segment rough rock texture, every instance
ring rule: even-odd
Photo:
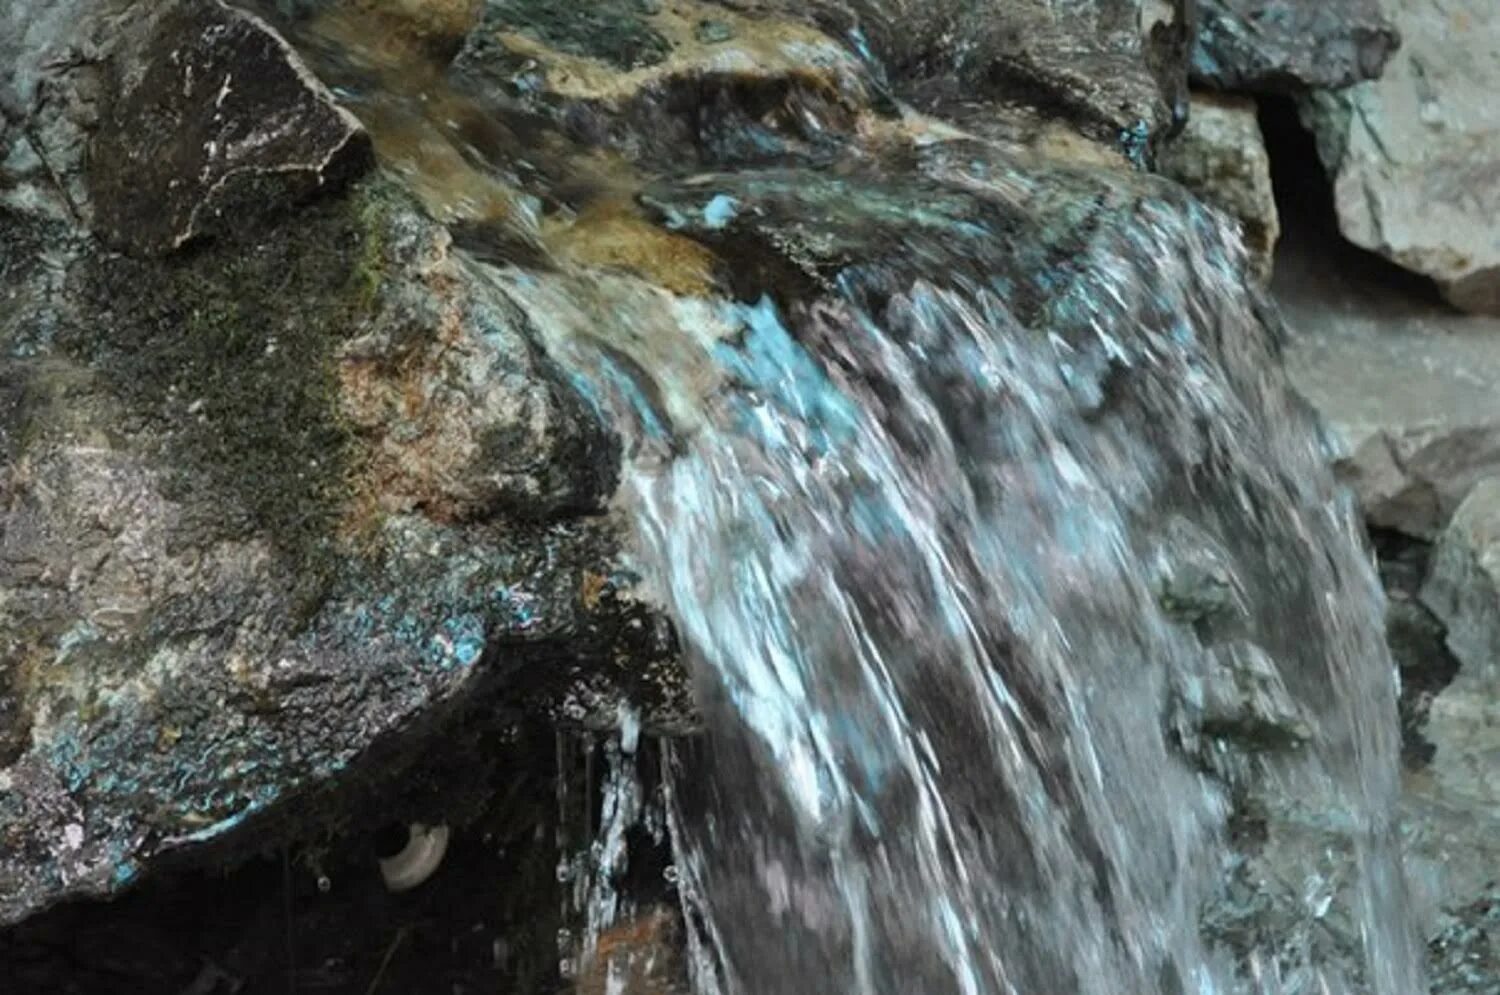
[[[595,62],[594,69],[574,64],[545,71],[554,87],[560,74],[579,84],[600,76],[599,62],[614,67],[615,86],[669,74],[704,53],[709,73],[762,76],[767,62],[799,66],[787,82],[805,81],[858,57],[860,70],[875,70],[874,89],[904,98],[922,109],[985,119],[1001,104],[1029,116],[1064,121],[1139,158],[1147,157],[1155,140],[1185,115],[1188,20],[1183,3],[1152,4],[1155,16],[1144,18],[1139,0],[1090,0],[1060,8],[1040,0],[1019,0],[1002,5],[974,0],[820,0],[812,4],[782,0],[684,0],[668,4],[644,4],[634,0],[606,0],[593,6],[589,18],[574,17],[545,0],[503,0],[490,5],[486,22],[514,54],[556,64],[557,52]],[[818,29],[815,35],[777,24],[780,20]],[[486,51],[480,61],[494,63],[494,52]]]
[[[122,889],[158,854],[224,837],[264,810],[330,778],[393,773],[401,762],[366,760],[371,745],[434,721],[444,702],[478,695],[506,674],[512,707],[567,708],[586,721],[597,696],[608,721],[611,668],[650,684],[648,660],[669,658],[667,638],[622,593],[631,581],[613,567],[609,526],[568,521],[568,511],[595,507],[608,479],[585,449],[596,430],[547,378],[504,302],[466,302],[440,231],[395,207],[372,206],[355,200],[303,211],[297,231],[163,265],[85,256],[69,262],[67,293],[7,342],[8,444],[0,551],[7,712],[0,819],[7,827],[0,920],[13,920],[63,896]],[[495,520],[503,507],[536,522],[521,531]],[[52,342],[27,338],[51,324]]]
[[[1136,136],[1140,142],[1169,127],[1186,110],[1185,67],[1189,29],[1187,4],[1148,4],[1145,30],[1141,0],[1094,0],[1063,5],[1030,0],[1001,4],[972,0],[854,0],[846,5],[822,4],[824,19],[838,16],[831,12],[846,8],[894,76],[907,81],[918,98],[982,95],[1025,104],[1045,113],[1071,116],[1104,134]]]
[[[1263,282],[1270,279],[1275,246],[1281,231],[1271,182],[1270,163],[1258,123],[1255,103],[1247,98],[1195,93],[1190,117],[1184,131],[1163,146],[1158,158],[1158,171],[1177,181],[1239,221],[1252,272]]]
[[[0,9],[0,203],[76,222],[88,214],[86,190],[79,166],[83,157],[88,131],[98,119],[102,79],[99,70],[100,47],[97,32],[108,6],[97,0],[48,0],[44,2],[9,3]]]
[[[1397,30],[1376,0],[1197,0],[1199,25],[1191,63],[1191,77],[1196,84],[1224,89],[1267,93],[1294,93],[1312,89],[1335,89],[1378,77],[1402,40]]]
[[[47,209],[0,208],[0,270],[7,304],[0,322],[0,736],[0,922],[12,922],[67,897],[117,893],[163,862],[232,860],[279,837],[351,811],[349,798],[408,769],[448,716],[487,700],[489,720],[502,728],[527,712],[611,725],[622,697],[645,709],[647,722],[680,728],[691,719],[668,631],[628,594],[634,579],[617,567],[615,528],[600,512],[614,479],[614,442],[540,351],[518,306],[452,252],[452,238],[385,179],[363,180],[341,196],[302,203],[293,224],[221,195],[257,190],[267,203],[339,191],[322,165],[361,134],[265,26],[216,4],[166,11],[206,47],[158,47],[128,33],[105,57],[113,77],[132,80],[128,108],[172,108],[184,81],[220,115],[214,136],[254,136],[272,110],[279,137],[202,187],[217,161],[174,162],[186,185],[159,171],[159,130],[102,125],[93,146],[118,150],[116,173],[91,184],[100,225],[144,250],[166,249],[221,218],[207,244],[160,259],[110,253]],[[233,98],[240,78],[271,88],[269,105]],[[141,216],[143,188],[182,209]]]
[[[1436,549],[1421,600],[1445,625],[1447,644],[1458,666],[1451,682],[1431,699],[1420,734],[1431,746],[1430,761],[1407,775],[1407,869],[1416,886],[1438,907],[1430,952],[1434,993],[1489,993],[1500,983],[1493,944],[1494,869],[1500,857],[1500,687],[1500,476],[1477,484],[1457,512]]]
[[[1353,256],[1335,243],[1319,240],[1300,242],[1278,257],[1274,290],[1292,329],[1286,363],[1298,388],[1314,403],[1336,434],[1343,454],[1339,469],[1358,494],[1368,522],[1418,537],[1435,538],[1476,481],[1500,472],[1500,408],[1492,385],[1500,382],[1500,321],[1454,314],[1391,266]]]
[[[1500,107],[1491,97],[1500,82],[1500,8],[1487,0],[1468,0],[1439,4],[1423,0],[1400,0],[1389,7],[1403,35],[1403,47],[1379,80],[1334,93],[1313,94],[1304,113],[1317,136],[1320,154],[1333,179],[1340,226],[1346,238],[1438,283],[1448,300],[1464,311],[1500,314],[1500,173]]]
[[[357,119],[339,106],[279,35],[257,18],[215,0],[202,3],[168,5],[160,16],[143,17],[117,48],[101,119],[89,150],[89,181],[97,207],[96,228],[109,240],[139,252],[169,251],[192,239],[233,226],[244,226],[355,176],[370,162],[369,141]],[[170,57],[145,57],[169,49]]]
[[[1425,603],[1446,624],[1448,645],[1460,664],[1456,680],[1433,701],[1426,733],[1438,753],[1433,773],[1452,796],[1493,808],[1500,800],[1500,676],[1500,476],[1480,482],[1462,504],[1437,546],[1431,574],[1421,594]]]

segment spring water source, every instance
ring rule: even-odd
[[[1351,503],[1335,489],[1314,419],[1290,394],[1278,362],[1275,320],[1245,277],[1229,226],[1172,187],[1143,175],[1027,160],[992,143],[962,136],[909,144],[895,157],[851,154],[837,169],[762,154],[715,173],[631,175],[632,203],[656,226],[709,247],[731,271],[716,287],[683,288],[630,271],[554,259],[545,268],[493,259],[475,268],[526,314],[541,344],[624,442],[617,512],[634,538],[634,566],[676,623],[702,698],[705,735],[667,747],[670,819],[696,989],[700,994],[913,993],[980,995],[1410,995],[1423,990],[1397,849],[1395,680],[1383,641],[1382,600]],[[614,822],[638,789],[614,771]],[[396,98],[366,91],[352,109],[368,116]]]

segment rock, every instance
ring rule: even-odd
[[[78,169],[83,157],[88,132],[98,117],[100,39],[96,36],[100,0],[34,0],[8,4],[0,12],[0,205],[76,223],[87,219],[87,194]]]
[[[597,948],[586,960],[574,986],[578,995],[606,995],[614,990],[647,995],[690,995],[682,952],[685,946],[678,910],[654,906],[603,931],[597,940]]]
[[[1473,928],[1485,925],[1476,918],[1474,903],[1486,897],[1482,889],[1493,886],[1493,869],[1500,853],[1500,731],[1500,479],[1499,475],[1477,485],[1459,509],[1437,547],[1421,600],[1445,624],[1447,645],[1458,665],[1451,682],[1432,697],[1420,735],[1432,746],[1430,763],[1406,777],[1409,864],[1413,875],[1443,908],[1431,951],[1436,969],[1434,992],[1488,991],[1455,984],[1464,977],[1460,952],[1473,946]]]
[[[1500,8],[1486,0],[1464,0],[1439,6],[1422,0],[1402,0],[1389,6],[1405,41],[1381,79],[1338,92],[1314,94],[1304,106],[1304,115],[1317,137],[1320,156],[1333,179],[1340,228],[1348,239],[1436,282],[1452,304],[1465,311],[1500,315],[1500,184],[1493,179],[1500,168],[1500,109],[1490,97],[1500,83]]]
[[[1271,182],[1269,158],[1258,123],[1255,103],[1246,98],[1197,93],[1193,98],[1190,116],[1183,132],[1164,145],[1158,157],[1158,170],[1238,220],[1253,272],[1262,283],[1270,279],[1274,249],[1281,230]]]
[[[1315,405],[1333,430],[1341,475],[1354,487],[1369,523],[1417,537],[1435,538],[1476,481],[1500,472],[1500,411],[1491,386],[1500,379],[1500,320],[1457,315],[1413,290],[1400,272],[1375,260],[1356,258],[1333,242],[1310,238],[1287,241],[1290,250],[1279,255],[1273,289],[1291,328],[1286,363],[1297,388]]]
[[[1479,483],[1460,507],[1436,548],[1431,575],[1422,592],[1423,601],[1447,627],[1447,642],[1460,666],[1453,683],[1433,700],[1426,734],[1436,748],[1434,774],[1452,795],[1491,806],[1500,804],[1500,696],[1500,476]]]
[[[1155,137],[1175,127],[1186,110],[1186,65],[1189,32],[1189,4],[1112,0],[1092,0],[1060,6],[1040,0],[1022,0],[1001,4],[977,0],[906,0],[894,4],[878,0],[826,1],[812,6],[823,22],[858,28],[912,101],[929,108],[972,100],[977,96],[1024,105],[1050,118],[1068,120],[1093,137],[1117,142],[1144,156]]]
[[[1198,0],[1198,31],[1190,65],[1193,83],[1214,88],[1262,93],[1296,93],[1311,89],[1335,89],[1378,77],[1402,40],[1391,21],[1383,14],[1378,0]]]
[[[1143,28],[1140,0],[1090,0],[1061,12],[1041,0],[1028,0],[1000,5],[974,0],[892,4],[870,0],[823,0],[810,4],[788,0],[737,0],[732,4],[682,0],[650,15],[634,0],[606,0],[592,6],[590,18],[568,16],[544,0],[503,0],[488,9],[485,30],[470,43],[462,60],[469,68],[484,67],[498,80],[527,76],[526,94],[539,85],[559,95],[621,98],[678,79],[684,84],[657,99],[675,105],[704,127],[735,111],[730,97],[764,111],[753,96],[767,92],[765,84],[737,93],[723,82],[702,93],[689,84],[702,80],[773,81],[805,100],[808,94],[836,94],[855,104],[872,103],[891,114],[891,92],[924,111],[965,114],[981,122],[1003,107],[1074,128],[1144,161],[1157,139],[1185,112],[1186,14],[1182,2],[1151,5],[1166,12]],[[747,116],[753,124],[767,116],[758,111]],[[879,59],[878,84],[869,77]]]
[[[50,342],[23,338],[34,326],[11,328],[1,375],[7,458],[0,474],[0,677],[8,691],[0,718],[0,816],[8,844],[0,853],[0,922],[12,922],[69,896],[110,894],[128,887],[170,853],[190,861],[259,847],[289,813],[331,811],[300,801],[311,790],[397,776],[443,711],[505,688],[513,707],[607,723],[618,709],[612,674],[648,681],[648,659],[671,660],[670,638],[630,596],[631,578],[614,566],[614,532],[607,520],[575,518],[601,505],[613,459],[590,414],[540,363],[518,310],[448,257],[448,236],[385,188],[360,188],[353,196],[303,208],[296,223],[247,242],[221,239],[181,260],[130,259],[71,242],[61,289],[45,283],[32,298],[54,331]],[[0,213],[0,244],[25,244],[14,216]]]
[[[134,24],[113,55],[112,83],[101,126],[91,140],[89,186],[97,208],[96,226],[106,238],[135,252],[170,252],[194,238],[245,227],[319,193],[335,189],[370,164],[370,143],[358,121],[340,106],[279,35],[263,21],[216,0],[203,3],[177,3]],[[147,58],[143,53],[170,51],[172,58]]]

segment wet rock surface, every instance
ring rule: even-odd
[[[14,922],[64,899],[125,891],[166,863],[225,862],[346,813],[350,791],[399,778],[466,701],[498,700],[512,712],[609,726],[623,696],[669,727],[693,722],[668,630],[633,596],[604,507],[616,460],[608,432],[530,339],[525,314],[454,256],[451,237],[385,179],[343,186],[330,171],[351,148],[368,154],[362,131],[261,22],[217,4],[173,8],[119,36],[105,63],[139,85],[91,139],[95,150],[130,147],[137,166],[168,167],[157,186],[126,169],[90,184],[99,225],[152,256],[211,230],[212,241],[159,259],[106,252],[44,203],[25,199],[0,209],[5,281],[0,446],[0,685],[0,780],[0,921]],[[131,117],[175,110],[217,115],[206,141],[246,139],[246,158],[155,159],[162,133]],[[184,47],[152,45],[165,23]]]
[[[1378,0],[1322,0],[1313,4],[1296,0],[1198,0],[1198,33],[1192,56],[1191,73],[1194,83],[1229,90],[1263,93],[1291,93],[1323,89],[1336,89],[1378,77],[1401,43],[1401,36]]]
[[[1042,1],[995,4],[965,0],[940,0],[932,3],[907,0],[855,0],[849,4],[816,3],[810,9],[827,24],[857,29],[887,66],[897,90],[925,107],[983,96],[999,102],[1014,102],[1044,115],[1071,119],[1098,138],[1120,140],[1144,152],[1152,137],[1172,127],[1184,111],[1189,11],[1184,3],[1144,4],[1134,0],[1092,0],[1062,8]]]
[[[1403,0],[1389,7],[1404,43],[1379,80],[1332,93],[1312,94],[1304,114],[1318,138],[1319,151],[1333,181],[1340,228],[1346,238],[1438,283],[1451,304],[1470,313],[1500,314],[1500,247],[1494,220],[1500,210],[1500,111],[1488,97],[1500,78],[1500,10],[1485,0],[1445,4]]]
[[[89,182],[98,229],[107,239],[140,253],[169,251],[206,234],[251,226],[268,213],[285,212],[311,196],[337,187],[370,165],[369,141],[358,121],[335,101],[280,36],[258,19],[217,0],[200,3],[175,3],[142,16],[119,41],[110,64],[100,122],[89,147]]]

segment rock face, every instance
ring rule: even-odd
[[[1476,481],[1500,472],[1500,410],[1492,386],[1500,376],[1500,320],[1455,314],[1409,285],[1414,281],[1393,268],[1340,249],[1333,239],[1301,242],[1279,256],[1273,289],[1292,329],[1286,362],[1296,385],[1320,411],[1339,439],[1341,475],[1354,487],[1370,524],[1434,540]]]
[[[1391,21],[1383,14],[1378,0],[1198,0],[1199,29],[1192,57],[1191,74],[1194,83],[1222,89],[1267,93],[1295,93],[1311,90],[1340,88],[1378,77],[1402,39]]]
[[[0,207],[5,309],[0,334],[0,923],[10,923],[68,897],[120,892],[162,861],[232,860],[299,823],[343,810],[332,801],[401,775],[447,716],[486,700],[491,723],[532,712],[611,724],[621,695],[614,678],[660,687],[689,713],[667,630],[628,594],[633,579],[615,566],[616,530],[602,514],[616,460],[610,435],[537,349],[520,308],[452,252],[452,238],[387,181],[348,175],[369,160],[364,135],[265,24],[215,3],[174,7],[100,55],[111,78],[130,81],[92,140],[96,166],[87,203],[101,231],[146,257],[110,253],[49,211]],[[193,236],[211,233],[194,251],[157,257]]]
[[[1257,120],[1256,104],[1247,98],[1202,94],[1193,96],[1191,114],[1184,131],[1164,146],[1158,158],[1158,170],[1238,220],[1252,271],[1262,283],[1270,279],[1274,249],[1281,230],[1271,182],[1269,158]]]
[[[1430,700],[1421,735],[1431,747],[1430,761],[1407,775],[1408,874],[1439,908],[1431,951],[1433,992],[1456,995],[1493,990],[1498,952],[1492,940],[1495,903],[1493,869],[1500,856],[1500,677],[1500,476],[1481,482],[1462,504],[1436,549],[1421,599],[1446,626],[1447,644],[1458,664],[1453,680]]]
[[[313,786],[399,770],[402,759],[368,760],[370,746],[415,733],[449,702],[474,698],[506,673],[514,707],[530,692],[555,703],[576,695],[581,719],[600,683],[572,692],[577,673],[605,674],[620,664],[644,680],[647,658],[670,656],[662,636],[621,594],[630,581],[612,566],[612,530],[568,517],[599,504],[610,464],[579,449],[597,431],[539,367],[504,301],[466,299],[440,229],[362,194],[354,200],[302,211],[298,230],[166,265],[81,256],[69,261],[67,292],[11,339],[4,375],[10,459],[0,475],[5,711],[0,819],[7,827],[0,920],[12,921],[66,895],[107,893],[129,885],[143,866],[165,852],[257,832],[255,817]],[[500,509],[536,522],[520,532],[499,524]],[[44,346],[23,336],[51,324],[56,338]]]
[[[1492,809],[1500,802],[1500,703],[1500,476],[1481,482],[1465,500],[1437,546],[1431,574],[1423,590],[1423,600],[1447,627],[1447,644],[1459,662],[1457,678],[1433,702],[1426,734],[1437,750],[1433,773],[1450,795]]]
[[[1379,80],[1334,93],[1317,94],[1309,99],[1304,115],[1318,138],[1319,153],[1333,179],[1340,226],[1347,239],[1437,282],[1450,302],[1465,311],[1500,315],[1500,239],[1495,218],[1500,217],[1500,109],[1490,97],[1500,80],[1500,8],[1484,0],[1437,5],[1420,0],[1402,0],[1389,7],[1403,36],[1403,48]]]
[[[165,252],[203,235],[246,224],[342,183],[368,166],[371,148],[362,127],[307,70],[285,41],[260,20],[215,0],[204,3],[168,5],[158,16],[144,17],[119,44],[102,120],[90,146],[90,188],[98,209],[96,226],[108,239],[139,252]],[[171,49],[172,58],[144,58],[144,53]]]
[[[823,40],[816,48],[831,42],[882,73],[881,87],[925,110],[955,111],[962,105],[1002,103],[1055,120],[1066,120],[1096,138],[1145,156],[1154,139],[1185,113],[1188,18],[1183,0],[1150,4],[1151,16],[1144,16],[1140,0],[1094,0],[1058,5],[1039,0],[894,0],[736,0],[730,3],[694,0],[657,4],[628,0],[604,0],[592,6],[590,19],[571,17],[546,0],[502,0],[489,6],[486,24],[506,33],[523,35],[557,52],[593,57],[627,71],[664,66],[694,47],[719,47],[721,70],[731,68],[733,52],[747,44],[772,39],[766,22],[782,18],[816,26]],[[823,71],[829,57],[811,51],[800,61],[804,70]],[[744,69],[757,76],[762,70],[752,61]]]
[[[101,12],[99,0],[48,0],[44,2],[11,3],[0,11],[0,203],[77,222],[87,213],[87,196],[80,170],[88,131],[97,120],[101,78],[98,70],[99,46],[95,33]]]
[[[1137,0],[1097,0],[1061,5],[1031,0],[1001,4],[972,0],[854,0],[845,6],[892,72],[909,83],[918,99],[935,97],[950,87],[960,87],[965,98],[977,93],[1026,104],[1046,114],[1069,116],[1095,129],[1099,136],[1135,135],[1142,144],[1185,112],[1185,64],[1190,31],[1186,3],[1144,4]]]

